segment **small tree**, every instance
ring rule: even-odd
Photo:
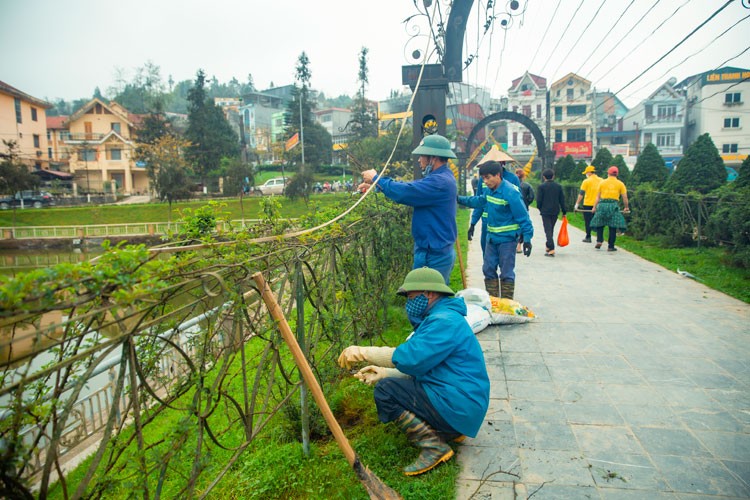
[[[191,144],[186,141],[170,135],[165,135],[153,144],[140,145],[149,159],[147,166],[147,172],[159,199],[167,202],[169,206],[168,221],[171,222],[171,206],[174,200],[185,199],[190,197],[189,181],[190,173],[189,165],[183,154]]]
[[[639,155],[632,173],[631,184],[635,186],[645,183],[650,183],[657,188],[661,188],[669,177],[669,171],[657,148],[653,143],[648,143]]]
[[[628,184],[631,178],[631,173],[622,155],[618,154],[613,158],[612,165],[617,167],[619,172],[618,175],[618,179],[624,183]]]
[[[737,189],[744,189],[750,187],[750,154],[745,159],[741,165],[739,169],[738,176],[734,181],[733,186]]]
[[[576,172],[577,168],[575,161],[571,155],[565,155],[567,156],[558,159],[554,167],[554,171],[556,179],[560,180],[564,180],[571,179]]]
[[[359,78],[360,86],[352,108],[352,115],[347,127],[354,136],[354,141],[359,141],[369,137],[377,137],[377,120],[374,114],[368,105],[366,98],[366,87],[369,81],[368,76],[367,57],[368,49],[364,47],[360,50],[358,80]]]
[[[16,141],[3,139],[3,144],[6,149],[7,153],[0,153],[0,193],[6,193],[12,197],[19,191],[35,188],[38,184],[39,178],[30,173],[26,165],[20,162],[18,147]],[[16,205],[13,204],[13,224],[15,227],[16,209]]]
[[[727,175],[723,161],[709,134],[705,133],[698,138],[688,149],[684,156],[680,161],[675,171],[666,183],[666,189],[675,192],[684,193],[695,191],[705,194],[725,184]]]
[[[613,157],[610,151],[606,148],[601,148],[597,153],[592,161],[592,165],[596,168],[596,174],[601,177],[606,177],[606,173],[608,168],[612,165]]]
[[[254,180],[254,174],[252,166],[244,162],[238,158],[223,158],[221,161],[221,175],[224,179],[223,188],[223,194],[227,196],[235,196],[245,194],[245,187],[253,186]]]

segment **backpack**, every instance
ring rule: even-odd
[[[522,196],[525,203],[527,207],[531,205],[531,203],[535,200],[535,196],[534,191],[531,185],[525,182],[522,182]]]

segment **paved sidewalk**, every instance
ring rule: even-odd
[[[570,227],[571,245],[558,250],[555,258],[544,257],[544,237],[539,212],[531,208],[535,232],[531,258],[518,255],[515,299],[531,308],[539,318],[528,324],[488,328],[477,335],[483,347],[492,383],[490,409],[478,438],[467,440],[457,456],[462,469],[458,484],[458,499],[650,499],[707,499],[750,498],[750,306],[622,250],[609,253],[582,242],[583,232]],[[467,276],[470,287],[484,288],[478,236],[470,245]]]

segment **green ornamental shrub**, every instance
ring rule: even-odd
[[[686,193],[694,191],[705,194],[723,185],[726,181],[727,174],[724,163],[708,133],[702,135],[690,146],[664,187],[671,192]]]
[[[637,161],[633,170],[630,182],[631,186],[636,186],[646,183],[651,183],[654,187],[659,188],[663,186],[669,176],[669,170],[655,145],[649,142],[638,157]]]

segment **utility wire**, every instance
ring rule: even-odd
[[[527,68],[529,72],[537,56],[539,51],[543,44],[550,27],[554,20],[561,3],[561,0],[558,0],[557,5],[553,13],[542,37],[539,43],[532,59],[530,63]]]
[[[717,10],[708,18],[704,21],[674,46],[665,54],[634,78],[618,91],[615,93],[618,94],[642,76],[657,64],[660,62],[675,50],[699,30],[709,22],[728,6],[733,3],[734,0],[728,0],[724,5]]]
[[[576,70],[575,74],[580,74],[583,67],[593,55],[594,53],[602,47],[602,43],[598,43],[588,57],[584,58],[583,62],[580,67]],[[614,25],[618,25],[620,21],[633,4],[634,4],[635,0],[631,0],[630,4],[626,7],[615,22]],[[614,44],[614,46],[617,46],[631,30],[641,22],[645,15],[641,18],[619,41]],[[652,6],[647,13],[657,4],[660,2],[657,0]],[[601,60],[610,55],[608,51]]]
[[[581,1],[562,33],[559,39],[553,48],[539,73],[543,73],[546,66],[551,59],[558,47],[563,38],[572,24],[573,19],[574,19],[585,1],[586,0],[581,0]]]
[[[571,54],[582,40],[585,34],[592,25],[596,19],[602,9],[606,3],[607,0],[603,0],[595,13],[593,17],[586,25],[585,29],[583,30],[574,44],[567,52],[566,54],[561,60],[557,68],[550,74],[556,75],[558,70]]]

